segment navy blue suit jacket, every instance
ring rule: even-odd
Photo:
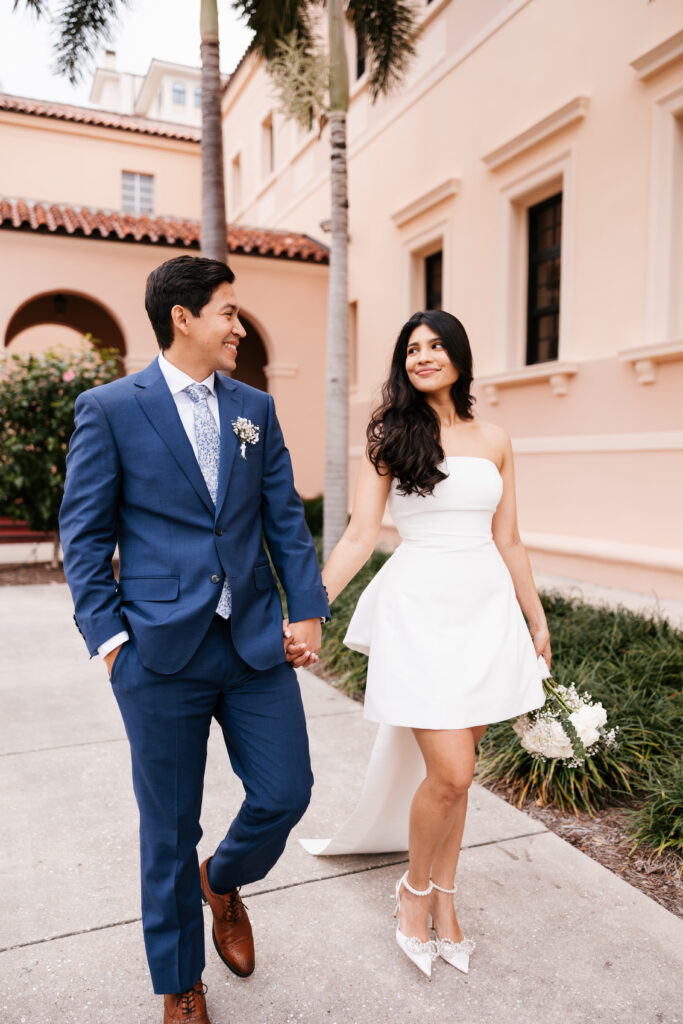
[[[237,652],[254,668],[264,670],[284,661],[281,603],[264,544],[264,537],[286,594],[291,622],[330,614],[310,533],[305,523],[302,503],[294,487],[291,465],[271,396],[216,373],[216,390],[220,412],[221,448],[217,502],[215,508],[171,394],[156,360],[143,371],[82,393],[77,400],[60,521],[65,573],[74,599],[76,621],[92,656],[101,644],[125,628],[133,635],[141,661],[149,669],[166,675],[178,671],[191,659],[211,623],[226,574],[232,590],[232,635]],[[247,444],[244,460],[232,424],[241,415],[261,429],[258,444]],[[110,563],[118,542],[121,579],[115,579]]]

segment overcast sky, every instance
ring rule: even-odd
[[[25,96],[87,105],[92,81],[92,69],[86,69],[79,86],[71,86],[66,78],[53,74],[52,42],[55,32],[46,18],[37,21],[25,8],[25,0],[20,0],[18,9],[13,12],[13,0],[0,0],[0,91]],[[116,51],[118,70],[145,74],[152,57],[199,67],[199,14],[200,0],[130,0],[108,46]],[[251,34],[237,19],[229,0],[218,0],[221,44],[221,70],[227,73],[232,71],[248,46]],[[58,10],[64,0],[53,0],[48,4],[52,12]],[[95,63],[102,64],[103,47]]]

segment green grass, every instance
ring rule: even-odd
[[[646,843],[653,848],[655,857],[669,850],[680,854],[683,848],[683,766],[679,756],[660,760],[657,771],[651,771],[644,790],[642,802],[638,808],[627,812],[635,845]]]
[[[542,595],[553,646],[553,674],[558,684],[575,682],[580,692],[588,692],[603,703],[608,713],[608,727],[619,725],[617,748],[602,749],[581,768],[567,768],[562,763],[533,760],[522,747],[510,721],[491,725],[481,743],[477,781],[502,784],[519,804],[528,796],[568,811],[592,813],[607,805],[629,804],[634,843],[651,845],[656,852],[673,851],[683,855],[683,772],[679,755],[683,721],[683,633],[672,628],[665,620],[587,604],[552,593]],[[347,626],[360,593],[389,556],[377,551],[332,607],[333,621],[325,627],[320,666],[352,697],[362,700],[368,659],[342,645]]]

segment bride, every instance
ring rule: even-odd
[[[381,405],[370,419],[350,522],[322,572],[331,603],[368,559],[375,546],[386,506],[400,534],[402,543],[362,594],[345,636],[345,645],[369,655],[364,716],[382,725],[372,760],[379,788],[405,785],[408,751],[401,736],[413,736],[421,755],[409,817],[409,868],[396,885],[396,941],[403,952],[427,977],[437,956],[466,973],[474,943],[463,935],[454,907],[455,878],[478,742],[489,724],[525,713],[544,704],[542,681],[551,660],[548,627],[517,527],[513,458],[510,440],[499,426],[473,418],[472,357],[465,329],[455,317],[441,310],[415,313],[400,331]],[[326,847],[309,840],[311,853],[373,850],[367,812],[358,809],[353,824],[357,839],[360,812],[366,842]],[[377,797],[377,787],[368,778],[360,805],[366,806]],[[392,765],[390,778],[380,779],[377,767]],[[430,939],[430,915],[436,939]]]

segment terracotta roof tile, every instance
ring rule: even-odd
[[[0,110],[97,126],[191,142],[199,142],[202,134],[198,128],[154,120],[144,117],[128,115],[71,105],[22,97],[0,93]]]
[[[50,203],[0,196],[0,228],[38,231],[42,233],[56,233],[76,236],[176,246],[199,249],[200,223],[195,220],[145,216],[93,208]],[[227,234],[229,252],[326,264],[329,260],[329,252],[326,247],[305,234],[236,225],[230,225]]]

